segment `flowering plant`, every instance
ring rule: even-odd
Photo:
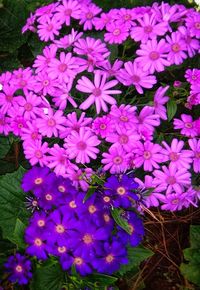
[[[90,0],[62,0],[43,6],[30,15],[22,29],[23,34],[36,34],[43,46],[30,66],[2,73],[0,77],[2,88],[0,95],[0,133],[11,140],[17,140],[21,146],[26,161],[25,170],[20,167],[16,176],[22,177],[21,187],[26,195],[29,212],[21,215],[21,210],[15,215],[11,214],[14,233],[10,233],[2,222],[3,237],[18,245],[19,250],[25,250],[26,256],[20,254],[12,255],[5,264],[6,280],[26,285],[32,277],[31,269],[35,268],[32,281],[33,289],[46,286],[40,283],[39,272],[41,263],[48,263],[54,276],[59,273],[60,280],[54,288],[63,286],[75,289],[100,289],[90,281],[100,282],[103,276],[104,286],[112,285],[130,262],[129,252],[140,243],[144,235],[142,220],[152,207],[173,212],[180,211],[192,205],[197,208],[200,194],[197,174],[200,172],[200,119],[199,115],[200,95],[200,72],[195,61],[199,52],[200,24],[200,14],[194,9],[177,4],[173,5],[155,2],[150,6],[114,9],[105,12]],[[144,249],[145,259],[152,253]],[[18,186],[19,198],[24,199]],[[174,75],[181,70],[178,80]],[[32,256],[33,266],[27,258]],[[2,177],[2,184],[9,176]],[[195,66],[188,65],[194,59]]]

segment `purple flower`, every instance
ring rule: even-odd
[[[7,261],[4,265],[6,269],[6,272],[10,274],[9,275],[8,280],[13,283],[17,282],[20,285],[28,284],[29,280],[32,278],[31,267],[31,262],[24,256],[18,253],[16,253],[15,256],[10,256]]]

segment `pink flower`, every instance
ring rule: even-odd
[[[37,74],[35,78],[36,82],[35,86],[34,87],[34,91],[37,93],[41,92],[45,97],[47,94],[52,95],[54,95],[58,85],[60,85],[59,84],[58,80],[52,80],[45,71],[42,71]]]
[[[190,14],[189,15],[185,20],[186,22],[186,27],[187,27],[190,33],[191,37],[193,37],[193,36],[197,38],[200,38],[200,16],[198,12],[194,12]]]
[[[104,35],[104,37],[105,41],[110,43],[111,44],[120,44],[124,41],[125,41],[129,34],[128,29],[126,25],[121,23],[120,21],[114,21],[116,22],[111,22],[106,25],[106,31],[107,31]]]
[[[80,105],[80,109],[87,110],[94,102],[96,106],[97,115],[98,114],[100,113],[101,109],[105,112],[107,112],[108,111],[108,107],[106,103],[112,104],[110,105],[116,104],[116,100],[112,97],[109,95],[115,94],[119,94],[122,92],[119,90],[109,90],[119,82],[115,80],[110,81],[106,83],[106,74],[101,74],[97,71],[94,75],[94,85],[87,77],[83,76],[80,80],[79,78],[78,83],[76,87],[79,91],[86,93],[91,93],[89,97]]]
[[[113,18],[112,11],[107,12],[109,13],[101,13],[100,17],[95,17],[93,20],[93,25],[94,25],[96,30],[103,30],[107,24],[113,20]]]
[[[83,32],[79,32],[74,30],[73,28],[71,31],[71,34],[66,35],[58,40],[54,40],[54,42],[57,46],[58,48],[62,48],[66,49],[71,46],[75,44],[74,43],[83,35]]]
[[[10,123],[10,119],[0,112],[0,134],[3,134],[7,136],[11,130]]]
[[[6,72],[1,74],[0,77],[0,83],[3,87],[6,83],[7,85],[12,78],[12,76],[11,72],[7,71]]]
[[[145,196],[144,194],[144,202],[147,207],[148,208],[152,206],[153,207],[158,207],[159,205],[159,201],[161,194],[156,192],[156,188],[149,194],[151,195]],[[153,181],[153,177],[145,174],[144,181],[143,183],[139,178],[134,178],[134,181],[138,183],[139,185],[139,187],[138,188],[142,190],[144,192],[151,188],[154,188]]]
[[[38,163],[39,163],[40,166],[44,166],[47,165],[48,162],[46,154],[47,154],[49,150],[47,141],[42,144],[42,141],[40,140],[36,140],[35,142],[27,143],[23,143],[24,151],[25,156],[29,161],[32,166]]]
[[[59,60],[55,58],[51,60],[50,64],[49,62],[49,67],[47,70],[49,77],[53,79],[57,79],[61,82],[65,82],[67,83],[75,77],[77,73],[77,70],[79,66],[75,57],[72,57],[72,54],[70,53],[65,54],[64,52],[61,52],[59,58]]]
[[[10,116],[9,121],[11,130],[10,130],[13,134],[17,136],[21,136],[22,132],[22,129],[27,127],[26,125],[26,121],[23,115],[23,111],[22,108],[18,107],[17,111],[16,108],[13,107],[9,110],[8,115]]]
[[[187,69],[185,75],[186,80],[190,83],[193,84],[199,83],[200,81],[200,70],[195,68],[193,69]]]
[[[53,41],[55,37],[55,36],[59,35],[59,30],[60,30],[62,25],[61,24],[60,20],[56,20],[55,18],[49,18],[44,22],[40,22],[42,23],[38,25],[38,29],[37,31],[39,36],[41,40],[46,42],[50,40]]]
[[[154,132],[154,127],[159,126],[160,124],[159,116],[158,114],[154,114],[154,108],[149,106],[148,106],[143,107],[143,108],[139,114],[137,118],[138,122],[137,127],[138,132],[142,134],[142,132],[146,130],[152,133]]]
[[[113,146],[122,147],[125,152],[130,152],[132,151],[135,144],[140,138],[140,136],[132,129],[127,130],[126,128],[122,128],[116,127],[116,131],[111,133],[106,137],[106,141],[113,143]]]
[[[67,175],[66,175],[72,182],[73,186],[75,186],[78,191],[79,187],[84,191],[87,191],[89,187],[89,182],[91,177],[93,173],[93,170],[90,168],[81,169],[75,168],[68,168],[67,171]]]
[[[118,77],[119,75],[119,71],[123,64],[123,62],[117,59],[116,59],[114,63],[113,62],[113,66],[109,61],[104,62],[101,67],[101,74],[102,72],[106,73],[107,77],[107,78],[112,77],[116,77],[119,81]]]
[[[140,26],[137,26],[133,27],[130,34],[131,34],[131,38],[132,38],[136,41],[142,41],[140,42],[145,43],[148,41],[147,40],[155,38],[158,36],[162,36],[163,35],[167,32],[168,28],[167,22],[161,21],[163,22],[158,22],[157,18],[156,20],[156,15],[154,14],[145,13],[142,18],[137,18],[138,23],[139,21]]]
[[[21,109],[22,107],[24,118],[27,120],[36,119],[37,116],[41,115],[41,114],[43,111],[40,105],[42,104],[42,99],[36,95],[32,92],[28,92],[30,93],[25,93],[25,97],[17,97],[19,98],[19,102]]]
[[[175,118],[173,123],[174,125],[174,129],[181,129],[181,134],[186,136],[189,137],[193,137],[197,136],[197,131],[194,125],[194,123],[191,115],[181,114],[181,120]]]
[[[134,144],[133,153],[135,154],[134,163],[137,168],[142,166],[143,165],[145,171],[152,171],[154,167],[155,168],[158,169],[159,167],[158,163],[164,162],[163,161],[163,155],[160,153],[162,149],[160,145],[152,143],[153,142],[147,141],[143,144],[143,143],[139,141]]]
[[[120,8],[116,14],[116,15],[115,19],[122,23],[124,25],[129,28],[131,28],[131,26],[135,26],[136,25],[134,21],[136,19],[136,15],[134,11],[134,9],[132,9]]]
[[[141,44],[140,49],[136,51],[136,54],[140,56],[135,59],[135,60],[143,69],[145,71],[149,71],[152,75],[155,71],[160,72],[164,70],[165,66],[169,66],[171,64],[170,63],[167,59],[168,54],[167,53],[166,43],[164,39],[161,39],[158,43],[156,39],[151,39],[153,40],[148,40],[146,44]]]
[[[199,173],[200,171],[200,140],[198,140],[194,138],[193,139],[189,139],[188,144],[189,142],[189,145],[192,150],[194,155],[193,156],[193,168],[195,173]]]
[[[143,88],[152,88],[155,83],[157,82],[155,76],[149,75],[148,71],[146,71],[146,72],[141,69],[136,62],[133,62],[129,61],[124,64],[125,69],[121,69],[118,77],[119,81],[123,83],[126,86],[134,85],[136,87],[135,88],[139,94],[143,94]]]
[[[167,120],[166,108],[165,108],[164,104],[168,102],[169,98],[168,96],[165,96],[166,91],[169,89],[169,86],[165,86],[167,87],[159,87],[155,93],[154,96],[154,108],[155,114],[159,115],[161,119],[166,120]]]
[[[190,203],[186,197],[187,195],[187,193],[182,193],[181,195],[178,193],[174,193],[170,194],[161,196],[160,201],[164,204],[161,207],[162,210],[173,211],[179,211],[183,209],[185,206],[185,208],[189,207]]]
[[[93,25],[94,17],[100,13],[102,9],[95,5],[95,4],[92,3],[87,5],[82,5],[81,10],[80,20],[79,24],[81,25],[84,24],[83,29],[86,30],[92,30]]]
[[[35,60],[33,66],[35,69],[36,67],[36,73],[37,73],[41,71],[45,72],[44,71],[48,68],[48,65],[51,61],[53,59],[56,57],[57,47],[55,44],[51,44],[50,46],[46,46],[43,50],[43,55],[38,55]]]
[[[125,152],[122,148],[113,146],[111,146],[108,152],[109,153],[103,153],[102,155],[103,157],[101,162],[104,164],[103,170],[104,169],[105,171],[109,170],[111,174],[121,173],[126,171],[129,167],[129,159],[131,154],[129,153],[125,153]]]
[[[181,194],[184,190],[185,187],[189,187],[191,184],[191,175],[187,170],[186,168],[177,169],[177,167],[170,163],[169,167],[163,166],[162,167],[163,171],[159,170],[154,170],[153,174],[155,178],[153,182],[154,185],[158,187],[155,189],[159,192],[166,191],[166,194],[170,194],[174,191],[177,193]]]
[[[60,21],[63,25],[64,22],[66,26],[69,26],[71,21],[71,18],[78,19],[80,19],[81,7],[77,0],[63,0],[62,3],[62,5],[57,6],[55,10],[54,18]]]
[[[13,84],[13,86],[7,85],[9,84],[4,84],[2,93],[1,91],[0,94],[0,109],[3,114],[6,114],[9,110],[12,107],[18,105],[19,101],[19,97],[15,96],[14,95],[15,91],[16,93],[16,88]]]
[[[186,45],[184,40],[180,32],[173,32],[170,36],[170,38],[167,34],[166,38],[168,50],[169,50],[167,59],[170,63],[171,65],[175,64],[178,65],[182,63],[184,59],[188,58],[187,57],[187,54],[185,53],[186,49]]]
[[[21,139],[25,142],[23,143],[27,142],[25,143],[31,143],[37,140],[42,140],[42,137],[36,125],[36,121],[34,120],[30,121],[32,122],[28,121],[27,120],[26,127],[24,128],[22,128]]]
[[[98,134],[103,138],[104,138],[110,135],[110,133],[114,131],[114,125],[109,116],[103,116],[95,119],[92,125],[93,131],[96,133],[94,134]]]
[[[171,143],[171,148],[164,140],[162,143],[165,148],[166,149],[162,149],[162,153],[164,156],[165,161],[170,161],[170,165],[171,164],[179,169],[180,168],[184,168],[188,169],[192,166],[190,164],[192,161],[192,155],[193,155],[191,150],[182,150],[184,146],[184,142],[182,141],[178,141],[178,139],[173,139]]]
[[[69,91],[71,90],[72,86],[72,82],[68,82],[67,84],[59,84],[57,90],[54,94],[53,97],[53,101],[55,104],[55,106],[59,107],[60,110],[64,110],[67,106],[68,102],[75,108],[77,108],[78,105],[77,104],[74,100],[72,96],[71,96]]]
[[[15,86],[17,90],[18,89],[22,89],[24,92],[28,92],[28,90],[34,90],[35,83],[35,78],[33,75],[32,69],[30,68],[22,69],[21,67],[20,69],[13,71],[13,77],[10,82],[12,86]]]
[[[73,159],[76,158],[76,162],[79,163],[85,164],[90,162],[90,157],[91,159],[95,159],[97,158],[97,154],[100,150],[95,147],[97,146],[101,143],[95,135],[89,130],[87,130],[83,127],[81,127],[79,131],[79,132],[73,130],[67,137],[65,140],[64,148],[65,147],[69,157],[69,159]]]
[[[70,166],[70,163],[68,159],[68,156],[65,149],[61,147],[57,144],[54,144],[54,146],[48,150],[50,151],[48,152],[50,156],[47,157],[48,161],[48,167],[55,170],[53,171],[58,175],[65,176],[67,168]]]
[[[28,30],[34,32],[37,30],[35,29],[34,24],[36,19],[36,15],[35,15],[31,13],[29,17],[28,19],[27,17],[26,23],[22,28],[22,34],[23,34]]]
[[[62,125],[65,123],[66,119],[63,115],[63,111],[59,110],[57,110],[54,114],[54,111],[53,110],[49,108],[48,110],[48,114],[47,115],[43,114],[42,117],[43,118],[37,118],[36,123],[40,133],[44,136],[51,137],[53,136],[58,137],[59,133],[59,131],[65,130],[65,126]]]
[[[135,128],[136,131],[136,123],[138,122],[136,117],[135,110],[136,112],[136,107],[134,106],[122,104],[119,107],[115,105],[112,106],[109,115],[110,117],[113,122],[114,126],[121,128],[131,129]]]
[[[42,23],[47,21],[48,19],[52,17],[52,16],[55,11],[56,6],[57,8],[58,3],[51,3],[53,4],[46,5],[39,8],[35,11],[35,16],[39,17],[38,18],[37,20]]]

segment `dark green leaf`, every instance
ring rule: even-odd
[[[117,208],[113,208],[111,211],[111,214],[116,223],[129,234],[131,234],[130,231],[130,229],[127,221],[121,216],[122,210]]]
[[[27,248],[26,247],[26,245],[24,241],[24,233],[26,226],[21,220],[17,218],[15,227],[13,235],[13,243],[17,244],[18,248],[23,249]]]
[[[168,117],[168,121],[171,121],[175,115],[177,110],[177,105],[175,101],[176,100],[170,99],[167,104],[167,111]]]
[[[13,173],[9,173],[1,177],[0,178],[0,189],[1,187],[0,194],[0,226],[2,229],[3,237],[11,240],[12,242],[17,219],[18,218],[26,222],[29,215],[25,207],[24,200],[25,202],[25,195],[21,188],[21,181],[23,174],[24,176],[25,171],[21,166],[18,170]]]
[[[0,159],[4,158],[7,154],[9,152],[11,145],[11,144],[8,137],[0,136]]]
[[[118,273],[122,276],[128,272],[131,272],[133,276],[134,275],[138,273],[140,264],[145,260],[153,255],[153,252],[146,248],[142,246],[139,246],[134,248],[130,247],[128,249],[128,257],[129,263],[126,265],[121,266],[121,267]]]
[[[98,285],[105,286],[110,286],[115,283],[118,279],[117,277],[110,276],[102,274],[92,274],[94,275],[90,275],[88,278],[90,282],[96,282],[100,284]]]
[[[150,196],[153,191],[154,191],[155,187],[150,187],[152,188],[148,188],[143,194],[145,196]]]
[[[90,186],[83,200],[83,203],[93,195],[97,188],[97,186]]]
[[[61,267],[57,261],[57,264],[54,264],[50,266],[44,266],[42,265],[37,267],[37,268],[33,276],[33,279],[31,284],[30,287],[31,290],[61,290],[62,287],[65,281],[65,275],[64,271],[62,271]]]

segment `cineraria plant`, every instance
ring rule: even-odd
[[[194,9],[177,4],[159,3],[155,2],[151,6],[114,9],[105,12],[90,0],[60,0],[39,8],[31,14],[22,30],[23,34],[35,33],[43,46],[30,66],[4,72],[0,76],[0,83],[2,87],[0,94],[0,133],[8,138],[15,138],[22,144],[23,154],[28,162],[21,184],[29,213],[24,221],[20,221],[18,215],[15,219],[14,237],[10,240],[18,245],[17,235],[21,232],[23,243],[19,248],[20,252],[10,256],[5,264],[5,276],[11,283],[27,284],[32,278],[32,288],[37,289],[40,280],[36,277],[41,265],[49,262],[53,275],[56,276],[56,269],[62,268],[59,285],[76,289],[100,289],[92,281],[100,282],[104,278],[105,287],[113,284],[117,279],[123,266],[129,264],[129,251],[140,243],[144,235],[142,217],[153,207],[170,211],[179,211],[192,205],[197,207],[199,198],[198,177],[200,170],[200,118],[199,114],[200,96],[200,70],[196,67],[188,65],[199,54],[200,24],[200,14]],[[176,79],[176,72],[181,69],[180,79]],[[4,237],[9,238],[10,234],[6,235],[3,230]]]

